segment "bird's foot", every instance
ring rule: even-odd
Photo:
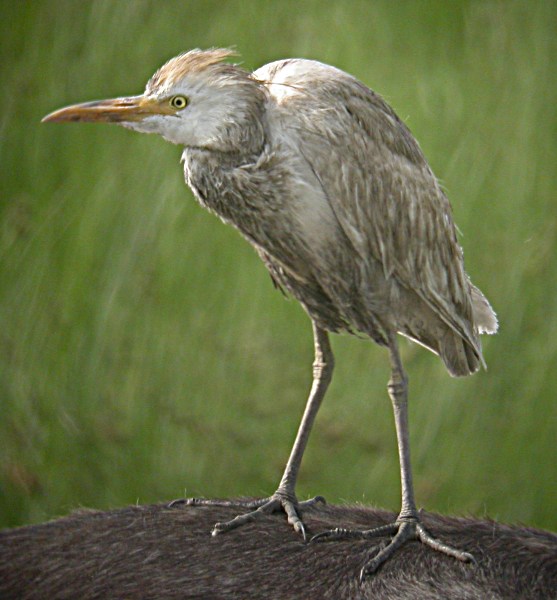
[[[239,515],[229,521],[215,524],[212,532],[213,536],[226,532],[256,520],[262,516],[281,511],[287,514],[288,521],[297,533],[300,533],[306,542],[306,531],[300,515],[300,510],[312,507],[319,503],[326,504],[325,500],[321,495],[306,501],[299,502],[294,495],[277,490],[273,495],[267,498],[254,500],[227,500],[196,498],[189,498],[177,500],[170,503],[169,508],[180,504],[188,506],[218,506],[243,508],[252,510],[244,514]]]
[[[417,517],[399,518],[394,523],[367,530],[357,530],[338,528],[318,534],[311,538],[310,542],[319,541],[342,540],[348,539],[365,540],[388,535],[394,536],[389,543],[368,559],[360,571],[360,582],[364,581],[366,577],[376,572],[383,563],[387,560],[401,547],[408,541],[417,540],[435,550],[443,553],[464,562],[476,562],[472,554],[454,548],[432,537],[423,526]]]

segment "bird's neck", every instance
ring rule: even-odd
[[[263,150],[267,139],[265,111],[267,98],[265,89],[255,82],[250,81],[248,86],[234,88],[224,97],[213,117],[212,123],[209,119],[204,122],[204,127],[207,134],[199,149],[215,153],[217,161],[224,160],[228,164],[235,160],[240,164],[251,158],[258,156]]]
[[[217,214],[226,221],[231,222],[239,204],[243,203],[244,199],[243,195],[238,193],[239,189],[239,180],[243,180],[244,184],[250,187],[254,167],[261,159],[265,152],[264,147],[255,151],[247,149],[230,151],[218,150],[206,147],[202,148],[191,148],[187,147],[184,151],[182,156],[186,181],[200,203],[209,210]]]
[[[268,237],[264,230],[271,223],[270,214],[279,210],[283,195],[281,191],[286,175],[269,145],[265,144],[260,150],[248,152],[224,152],[195,148],[186,148],[183,154],[184,168],[186,181],[201,205],[235,227],[252,243],[259,245]]]
[[[213,147],[209,145],[201,147],[185,147],[182,156],[186,171],[198,174],[201,171],[209,173],[216,178],[215,182],[219,180],[223,177],[229,176],[232,170],[257,162],[264,151],[263,143],[261,147],[252,149],[248,148],[225,150]]]

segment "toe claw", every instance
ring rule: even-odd
[[[211,534],[214,538],[215,537],[221,533],[226,530],[223,523],[217,522],[213,527]]]
[[[350,530],[342,528],[336,528],[319,533],[315,535],[310,539],[310,544],[317,541],[332,540],[338,540],[343,538],[348,535],[352,538],[352,534],[357,533]]]
[[[184,502],[187,500],[183,499],[175,499],[167,504],[167,508],[172,508],[180,504],[186,503]]]
[[[365,583],[366,578],[374,573],[377,569],[377,565],[372,564],[374,563],[370,563],[363,566],[361,570],[359,576],[359,582],[361,585]]]
[[[461,560],[464,562],[467,562],[473,564],[474,566],[478,566],[478,562],[476,558],[471,554],[466,552],[463,552]]]
[[[333,532],[331,531],[326,531],[319,533],[312,536],[309,543],[313,543],[325,540],[331,537]]]
[[[309,506],[313,506],[317,504],[319,504],[326,505],[327,503],[325,497],[321,496],[317,496],[308,501],[303,503],[304,505]]]
[[[307,542],[307,538],[306,531],[304,525],[300,520],[293,525],[293,527],[296,533],[300,533],[302,535],[304,543],[305,542]]]
[[[360,584],[363,584],[365,582],[366,578],[376,573],[376,572],[384,561],[378,557],[374,557],[376,558],[372,559],[363,566],[360,572],[359,579]]]

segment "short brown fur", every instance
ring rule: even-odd
[[[475,554],[477,565],[465,565],[415,543],[409,544],[384,565],[377,574],[360,585],[357,574],[369,555],[375,553],[389,538],[378,537],[374,543],[356,540],[341,543],[305,543],[294,536],[279,515],[269,515],[230,536],[210,537],[209,532],[215,520],[230,519],[236,509],[219,507],[178,507],[171,509],[163,505],[130,507],[106,512],[83,511],[48,523],[0,532],[0,596],[3,600],[16,599],[36,600],[70,598],[83,600],[160,598],[166,600],[180,599],[323,600],[439,600],[443,599],[542,600],[554,598],[557,587],[557,537],[548,532],[482,520],[445,517],[428,513],[423,515],[425,524]],[[316,533],[334,526],[340,521],[352,527],[363,528],[383,525],[393,519],[393,514],[382,510],[352,506],[328,506],[303,513],[310,531]]]

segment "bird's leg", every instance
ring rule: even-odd
[[[393,337],[390,341],[389,350],[391,362],[391,378],[388,383],[388,392],[393,406],[401,475],[401,494],[402,498],[401,509],[398,520],[408,520],[417,519],[418,515],[415,502],[410,457],[410,447],[408,417],[408,380],[403,368],[396,341]]]
[[[366,539],[389,535],[393,536],[390,542],[373,555],[364,565],[360,573],[360,580],[373,573],[404,544],[410,540],[417,540],[434,549],[464,562],[475,561],[471,554],[454,548],[432,537],[421,524],[415,502],[411,469],[408,418],[407,378],[402,366],[395,335],[389,337],[389,349],[391,364],[391,378],[388,384],[388,391],[393,406],[400,464],[401,478],[401,493],[402,497],[401,510],[395,522],[366,531],[339,528],[316,535],[312,540],[325,539]]]
[[[334,359],[327,333],[313,322],[313,329],[315,352],[315,359],[313,365],[313,383],[303,416],[283,476],[275,493],[270,498],[246,501],[233,501],[192,498],[173,502],[172,505],[179,503],[189,505],[236,506],[254,510],[238,516],[230,521],[216,524],[213,531],[213,535],[228,531],[253,521],[263,515],[282,510],[287,514],[289,524],[306,539],[305,529],[299,513],[299,508],[311,506],[319,502],[325,503],[325,499],[319,496],[304,502],[298,502],[295,492],[295,486],[303,455],[308,441],[312,426],[331,379],[334,366]]]

